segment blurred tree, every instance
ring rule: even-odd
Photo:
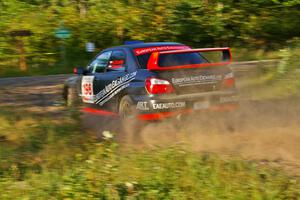
[[[71,65],[86,60],[85,47],[85,42],[94,42],[99,50],[108,46],[121,44],[126,40],[163,41],[175,41],[198,47],[213,46],[227,46],[261,48],[270,50],[287,45],[286,41],[300,36],[300,0],[195,0],[117,0],[113,1],[99,0],[0,0],[0,56],[4,57],[17,53],[14,48],[15,42],[7,33],[17,29],[26,29],[32,31],[34,35],[24,40],[26,52],[30,54],[35,53],[58,52],[61,41],[54,36],[55,30],[62,24],[72,32],[72,36],[65,41],[67,48],[67,55]]]

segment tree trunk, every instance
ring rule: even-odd
[[[21,71],[27,71],[27,66],[26,62],[25,53],[24,43],[22,39],[20,38],[21,39],[17,39],[17,41],[19,52],[19,66]]]

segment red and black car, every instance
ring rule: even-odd
[[[190,47],[182,44],[165,42],[153,43],[140,43],[130,44],[105,49],[101,52],[90,62],[86,68],[75,68],[74,73],[78,75],[68,79],[65,84],[64,89],[64,97],[69,104],[80,101],[84,106],[84,111],[99,114],[126,117],[135,117],[141,120],[157,120],[193,112],[201,112],[205,110],[233,110],[236,106],[236,93],[234,76],[231,70],[228,66],[231,62],[231,54],[229,48],[211,48],[193,49]]]

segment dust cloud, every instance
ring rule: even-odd
[[[269,163],[283,167],[289,172],[300,177],[300,98],[292,97],[282,99],[278,99],[253,101],[247,100],[241,102],[238,110],[232,113],[199,113],[188,116],[180,120],[173,119],[160,122],[144,124],[142,129],[136,133],[130,129],[124,130],[122,123],[119,119],[103,118],[96,116],[81,115],[84,133],[87,129],[93,135],[101,139],[103,130],[109,130],[117,134],[115,138],[121,147],[132,149],[147,149],[177,145],[183,145],[188,149],[198,152],[211,152],[226,156],[236,156],[265,163]],[[63,114],[62,106],[55,106],[54,102],[61,101],[61,84],[66,77],[64,76],[52,76],[50,77],[41,77],[23,78],[21,83],[14,78],[3,80],[9,86],[0,88],[0,92],[1,96],[0,101],[1,105],[8,106],[14,105],[16,107],[31,109],[30,111],[52,114],[56,116]],[[246,95],[247,91],[243,90]]]
[[[240,106],[236,111],[229,113],[216,113],[206,112],[189,115],[180,120],[174,119],[144,124],[140,131],[122,131],[121,125],[121,121],[115,121],[109,124],[107,120],[105,128],[97,131],[98,137],[101,138],[101,132],[105,129],[118,133],[116,140],[122,147],[132,149],[148,149],[178,145],[182,145],[188,149],[197,152],[207,152],[216,153],[219,155],[240,157],[249,160],[269,164],[283,168],[292,174],[300,177],[300,102],[298,98],[289,99],[252,101],[248,101],[240,102]],[[89,120],[89,126],[92,127],[97,120],[99,126],[103,127],[103,123],[99,124],[99,119]]]

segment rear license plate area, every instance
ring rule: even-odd
[[[198,101],[194,103],[193,108],[193,109],[198,110],[208,109],[210,106],[210,102],[207,100],[203,100],[205,101]]]

